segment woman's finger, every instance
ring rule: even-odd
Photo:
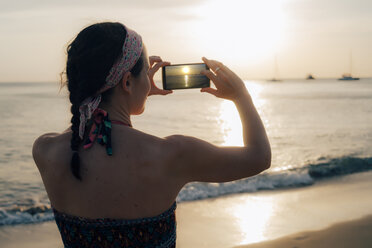
[[[165,95],[173,93],[173,91],[172,90],[168,90],[160,89],[159,88],[155,86],[156,87],[152,87],[151,91],[149,92],[148,96],[155,95]]]
[[[162,62],[162,60],[160,56],[150,56],[149,59],[150,67],[152,67],[152,65],[156,62]]]
[[[225,71],[225,70],[227,67],[220,62],[219,62],[215,60],[209,60],[204,57],[203,58],[203,59],[209,67],[213,70],[214,74],[215,74],[222,77],[223,80],[228,81],[228,76]],[[216,69],[219,68],[218,70]]]
[[[208,58],[202,57],[203,62],[211,69],[214,71],[216,68],[216,66],[207,59]]]
[[[226,83],[223,82],[225,81],[221,81],[220,75],[217,76],[212,72],[208,70],[204,70],[200,73],[208,77],[215,85],[217,89],[221,89],[226,87]],[[217,93],[219,93],[218,91]]]
[[[216,72],[215,73],[221,72],[221,73],[225,78],[230,77],[237,77],[237,75],[221,62],[220,62],[216,60],[209,60],[213,65],[219,67],[217,68],[221,68]]]
[[[159,94],[164,95],[170,94],[174,92],[171,90],[167,90],[159,89]]]
[[[217,68],[222,69],[226,68],[225,67],[221,62],[214,60],[210,60],[204,57],[202,58],[203,60],[208,66],[210,68],[214,71],[212,72],[216,72]]]
[[[241,91],[246,89],[243,81],[233,72],[227,67],[220,62],[215,60],[209,60],[203,57],[203,61],[210,67],[212,71],[206,72],[207,71],[202,72],[215,83],[217,90],[209,89],[203,90],[215,95],[216,97],[233,100],[237,94]]]
[[[161,67],[165,66],[170,65],[170,62],[169,62],[163,61],[165,62],[161,62],[157,63],[151,68],[149,70],[150,73],[155,74]]]
[[[216,60],[210,60],[210,62],[214,64],[216,67],[216,71],[218,67],[219,69],[223,70],[225,69],[225,67],[223,63]]]
[[[206,88],[201,88],[200,92],[207,92],[217,97],[218,93],[218,91],[209,87],[204,87]]]
[[[209,70],[205,70],[201,71],[201,75],[202,74],[206,76],[215,83],[217,82],[217,84],[219,84],[219,80],[216,75]]]
[[[224,64],[218,61],[214,60],[210,60],[204,57],[203,58],[203,59],[206,63],[213,71],[216,75],[221,76],[223,80],[228,81],[228,77],[231,76],[227,71],[229,70]]]

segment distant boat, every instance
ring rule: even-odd
[[[274,66],[275,72],[275,76],[271,79],[270,79],[266,81],[273,82],[280,82],[283,80],[279,79],[278,73],[279,75],[278,70],[277,56],[275,56],[275,62]]]
[[[272,78],[272,79],[266,81],[273,82],[281,82],[282,80],[276,78]]]
[[[315,78],[311,75],[313,74],[309,74],[306,79],[309,80],[314,80]]]
[[[352,75],[352,51],[350,51],[350,73],[344,74],[343,74],[341,78],[340,78],[337,80],[347,81],[360,80],[360,78],[354,78]]]
[[[345,74],[341,76],[343,77],[338,79],[338,80],[347,81],[360,80],[360,78],[355,78],[350,75],[352,74]]]

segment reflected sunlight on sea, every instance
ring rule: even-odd
[[[372,79],[363,79],[359,81],[343,82],[332,80],[293,80],[281,82],[246,81],[246,85],[266,127],[272,148],[272,167],[264,175],[226,184],[189,184],[179,195],[178,202],[213,197],[226,194],[280,188],[289,186],[294,187],[311,184],[320,177],[332,176],[335,170],[339,175],[371,169],[364,164],[371,162],[372,152]],[[68,97],[64,88],[58,95],[59,84],[42,83],[0,83],[0,113],[2,117],[0,144],[0,225],[47,220],[50,216],[31,219],[23,217],[19,220],[10,219],[10,214],[43,205],[45,210],[36,210],[42,213],[49,213],[50,206],[39,175],[32,158],[31,149],[33,141],[40,135],[47,132],[60,132],[68,128],[70,118]],[[207,93],[200,93],[200,88],[187,90],[174,90],[172,95],[149,97],[143,115],[132,117],[133,127],[156,136],[162,137],[174,134],[191,135],[220,146],[243,146],[242,128],[239,116],[234,104],[230,101],[217,98]],[[323,167],[313,166],[323,162]]]

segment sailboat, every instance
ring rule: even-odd
[[[361,78],[356,78],[352,77],[352,53],[350,50],[350,73],[344,74],[343,74],[341,78],[340,78],[337,80],[348,81],[358,80]]]
[[[279,82],[283,81],[279,79],[278,74],[278,67],[277,60],[277,56],[275,56],[275,63],[274,67],[275,69],[275,73],[274,78],[273,78],[267,81],[272,82]]]
[[[306,79],[309,80],[315,80],[315,79],[312,74],[309,74]]]
[[[360,78],[356,78],[351,76],[351,74],[343,74],[341,79],[340,77],[338,80],[347,81],[360,80]]]

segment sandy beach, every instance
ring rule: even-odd
[[[293,247],[300,248],[326,248],[335,247],[342,248],[340,247],[349,248],[368,248],[372,247],[372,215],[353,221],[344,222],[333,225],[330,227],[322,230],[303,232],[298,233],[274,240],[245,246],[238,246],[235,248],[270,248],[268,247],[283,248]]]
[[[371,172],[366,172],[340,177],[320,182],[310,187],[240,194],[206,200],[190,202],[185,202],[178,204],[177,213],[178,228],[177,233],[177,248],[203,247],[302,247],[371,247],[372,223],[372,199],[369,194],[372,190]],[[0,247],[4,248],[21,247],[62,247],[58,231],[53,221],[39,224],[21,225],[0,228]]]
[[[235,248],[269,248],[273,247],[278,248],[286,248],[290,247],[303,248],[328,248],[332,247],[345,248],[368,248],[372,247],[372,215],[357,219],[357,220],[339,223],[325,229],[314,231],[301,232],[283,237],[275,240],[248,245],[239,246],[235,246]],[[1,240],[0,243],[1,247],[29,247],[33,248],[62,247],[57,230],[55,225],[51,223],[43,223],[43,224],[33,226],[29,228],[25,226],[15,228],[4,233],[2,231],[2,236],[8,234],[15,239],[13,240]],[[178,243],[177,247],[196,247],[187,245],[191,242],[183,241]]]

